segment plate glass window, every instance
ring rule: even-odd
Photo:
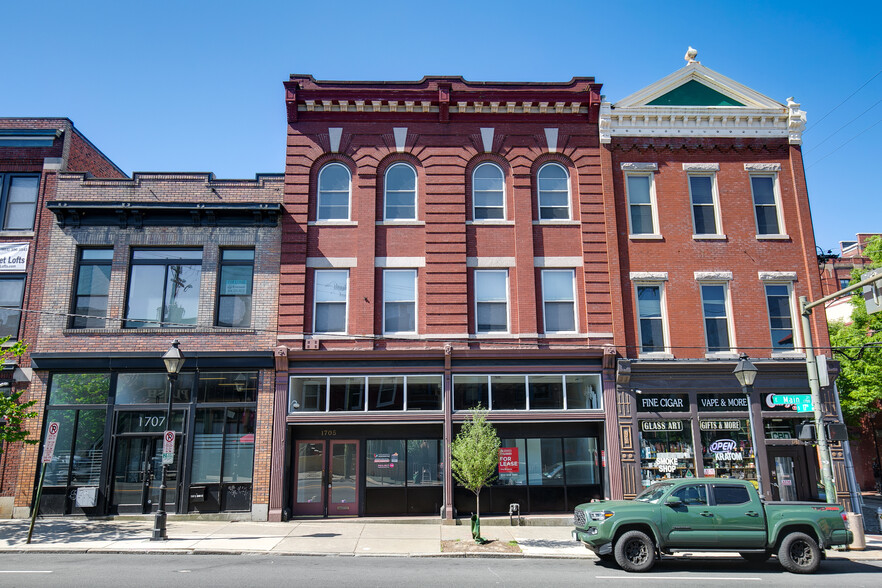
[[[476,320],[477,332],[504,332],[508,331],[507,292],[507,270],[476,270],[475,275]]]
[[[24,276],[2,276],[0,279],[0,338],[5,337],[9,337],[13,340],[17,339],[20,327],[21,313],[25,280]]]
[[[544,323],[546,333],[559,332],[572,332],[576,331],[575,315],[574,270],[542,270],[542,279]]]
[[[727,297],[727,286],[723,284],[701,284],[702,305],[705,327],[707,349],[708,353],[721,352],[727,352],[731,350]]]
[[[791,311],[791,298],[789,284],[766,284],[765,289],[769,316],[772,346],[774,351],[785,351],[794,349],[793,323]]]
[[[324,166],[320,172],[318,180],[318,203],[317,220],[349,220],[350,187],[351,183],[350,173],[347,167],[339,163],[331,163]]]
[[[125,327],[130,328],[147,328],[195,326],[198,316],[202,253],[201,249],[144,249],[132,251],[132,262]]]
[[[71,320],[71,328],[104,328],[107,311],[107,306],[113,249],[81,249],[77,277],[73,316]]]
[[[504,205],[504,178],[502,170],[497,165],[490,163],[483,163],[476,167],[473,173],[472,191],[473,209],[473,220],[505,219]]]
[[[692,204],[694,231],[696,235],[713,235],[719,233],[717,223],[714,190],[714,177],[709,175],[690,175],[689,180],[689,185]]]
[[[224,249],[221,253],[220,276],[218,282],[218,313],[217,322],[218,326],[231,327],[247,327],[251,326],[252,309],[254,250],[242,249]]]
[[[416,171],[410,165],[403,163],[396,163],[389,167],[385,175],[385,220],[416,220],[416,184],[417,180]]]
[[[632,235],[655,234],[652,188],[652,176],[645,174],[627,174],[626,179],[629,208],[630,228]]]
[[[348,270],[315,270],[314,333],[345,333],[347,328],[346,313],[348,294]]]
[[[416,270],[385,270],[383,277],[384,321],[384,332],[388,333],[397,332],[415,332],[416,328],[415,322],[416,308]]]
[[[0,191],[2,191],[3,225],[3,230],[33,230],[37,202],[38,198],[40,177],[36,175],[0,174]]]
[[[754,202],[758,235],[774,235],[782,233],[779,220],[779,213],[776,195],[775,176],[751,176],[751,184]]]
[[[538,184],[539,218],[545,220],[570,219],[569,204],[570,200],[569,193],[569,177],[565,168],[558,164],[550,163],[543,166],[538,173]]]
[[[655,284],[637,284],[636,289],[638,307],[641,353],[665,352],[664,334],[664,323],[662,309],[662,286]]]

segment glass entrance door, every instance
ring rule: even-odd
[[[767,446],[767,451],[771,481],[772,499],[778,501],[800,501],[817,499],[810,486],[808,471],[808,462],[805,455],[805,451],[800,447],[781,447]]]
[[[162,441],[160,437],[118,437],[114,457],[112,499],[112,509],[119,514],[146,514],[155,511],[158,505],[162,473]],[[176,450],[174,463],[169,466],[169,479],[167,483],[166,502],[166,512],[176,512],[178,459],[180,451]]]
[[[358,441],[301,440],[296,442],[294,472],[293,516],[317,516],[321,517],[358,516],[359,460]]]

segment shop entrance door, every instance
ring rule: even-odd
[[[157,436],[118,437],[114,455],[112,499],[112,510],[118,514],[146,514],[157,511],[162,473],[162,438]],[[176,447],[174,463],[169,466],[165,510],[172,513],[176,511],[179,452]]]
[[[293,511],[294,516],[313,516],[324,517],[357,516],[359,512],[359,442],[352,440],[302,440],[296,442],[294,472]]]
[[[800,501],[811,500],[815,498],[810,486],[807,468],[808,466],[804,450],[800,447],[789,446],[783,447],[767,446],[766,450],[768,457],[772,495],[774,501]]]

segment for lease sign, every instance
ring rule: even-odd
[[[513,447],[511,448],[499,448],[499,473],[515,473],[519,472],[519,468],[518,447]]]

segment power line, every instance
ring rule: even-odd
[[[882,70],[880,70],[866,82],[831,110],[826,113],[818,122],[811,126],[806,129],[803,134],[816,127],[831,114],[871,82],[882,73]]]
[[[882,98],[875,103],[860,114],[847,123],[838,128],[838,129],[813,146],[811,149],[806,150],[806,154],[809,153],[818,147],[823,144],[832,137],[851,124],[860,118],[865,114],[874,108],[882,102]]]
[[[833,150],[811,164],[805,169],[809,169],[844,147],[846,145],[881,123],[882,123],[882,118],[870,126],[866,128],[837,147]]]

